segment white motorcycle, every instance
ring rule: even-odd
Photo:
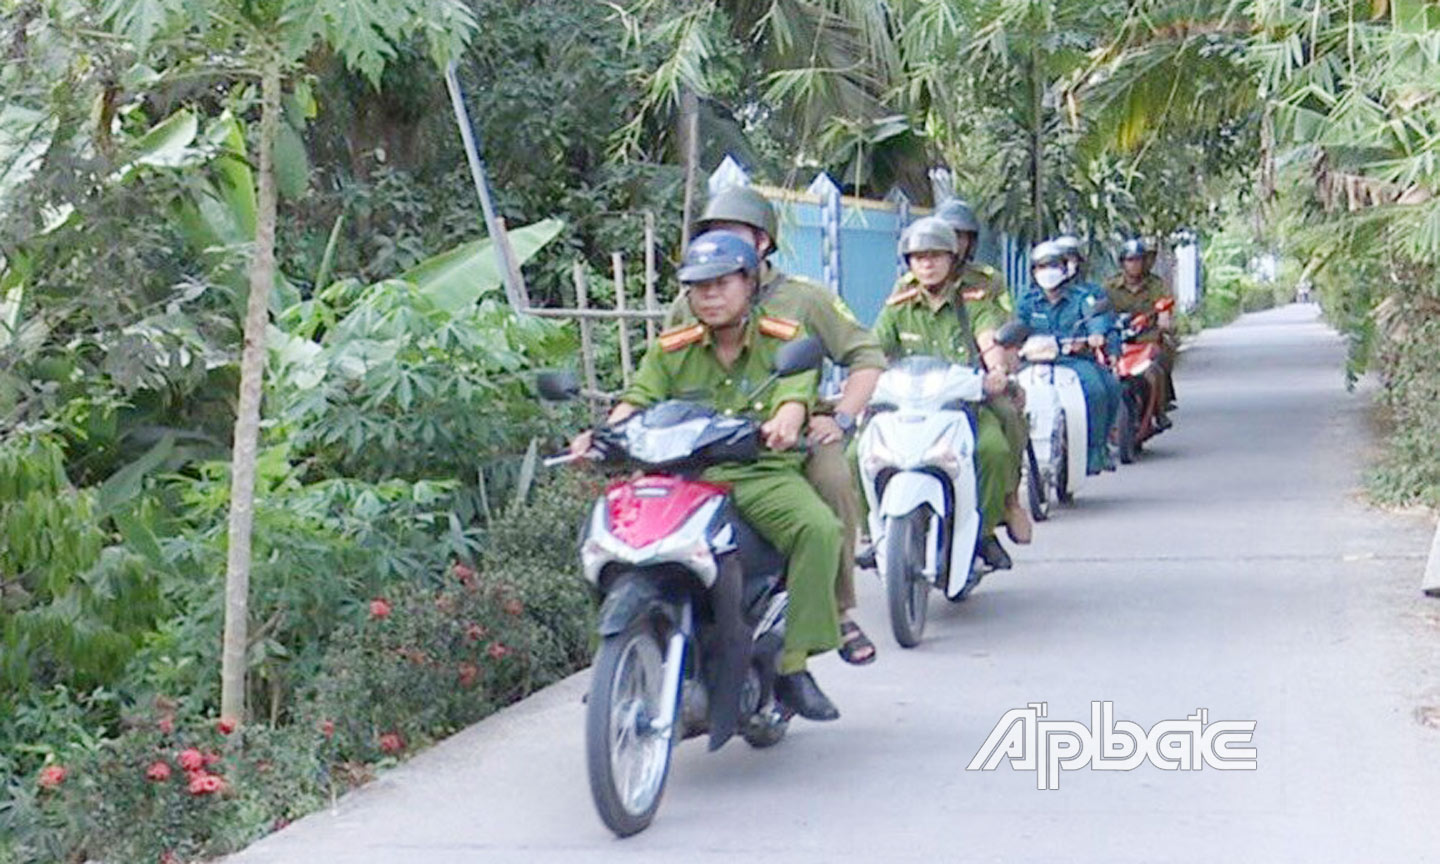
[[[988,569],[976,556],[981,524],[975,463],[974,405],[984,399],[982,372],[933,357],[914,356],[899,361],[881,376],[870,405],[869,418],[858,440],[858,460],[869,511],[869,530],[875,544],[877,570],[885,582],[892,629],[901,647],[917,646],[925,628],[930,586],[941,589],[952,602],[965,599]]]
[[[1088,425],[1084,393],[1078,374],[1056,362],[1061,352],[1059,341],[1054,336],[1038,335],[1027,338],[1019,353],[1026,366],[1015,376],[1025,392],[1026,412],[1030,429],[1030,452],[1023,467],[1032,518],[1042,521],[1048,518],[1053,502],[1069,503],[1086,478]]]

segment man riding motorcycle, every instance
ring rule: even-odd
[[[1013,312],[1013,302],[1000,273],[992,267],[972,260],[979,241],[980,225],[972,209],[962,199],[949,199],[937,209],[936,216],[951,225],[955,232],[958,245],[958,277],[963,298],[968,302],[984,301],[996,304],[1008,316]],[[991,399],[988,404],[1000,421],[1012,451],[1014,469],[1005,497],[1005,522],[1008,534],[1015,543],[1024,544],[1031,542],[1033,529],[1028,510],[1019,501],[1020,467],[1024,461],[1028,437],[1028,427],[1023,408],[1024,390],[1012,385],[1006,392]],[[1018,363],[1018,355],[994,345],[994,329],[978,329],[975,335],[984,355],[986,369],[1013,369]],[[896,287],[897,293],[917,284],[913,273],[907,273]]]
[[[901,239],[900,250],[910,269],[911,282],[902,279],[877,319],[874,332],[891,360],[914,355],[934,356],[957,364],[981,364],[983,351],[977,333],[992,333],[1008,319],[997,301],[986,299],[969,300],[961,250],[949,222],[932,216],[913,222]],[[993,403],[1007,393],[1009,382],[998,348],[991,340],[991,358],[997,364],[986,373],[984,388],[987,400],[976,416],[976,452],[982,520],[979,556],[994,569],[1009,569],[1013,564],[994,532],[1008,517],[1005,505],[1012,478],[1018,471],[1013,452]]]
[[[761,430],[768,450],[752,463],[724,463],[705,470],[702,479],[729,485],[731,499],[741,516],[785,556],[788,599],[784,644],[775,692],[781,702],[808,720],[834,720],[840,714],[806,669],[808,656],[836,649],[840,640],[833,586],[842,546],[840,521],[801,474],[804,457],[794,450],[818,395],[818,372],[810,371],[783,377],[757,395],[752,389],[767,381],[778,349],[804,332],[800,322],[769,314],[756,303],[761,263],[752,244],[725,231],[709,231],[695,238],[686,251],[678,274],[697,322],[665,331],[646,352],[634,379],[608,417],[608,424],[621,422],[643,408],[674,397],[702,403],[728,415],[751,414],[766,418]],[[572,442],[571,452],[580,456],[591,449],[594,434],[586,431]]]
[[[1015,317],[1035,334],[1055,336],[1067,350],[1057,361],[1078,373],[1086,398],[1088,439],[1087,456],[1087,473],[1093,475],[1115,466],[1108,445],[1109,432],[1119,410],[1122,393],[1119,382],[1111,372],[1097,361],[1094,352],[1106,347],[1110,315],[1093,313],[1092,308],[1099,298],[1068,273],[1063,249],[1053,242],[1047,241],[1034,246],[1031,253],[1032,285],[1018,300]],[[1077,338],[1085,340],[1083,349],[1075,342]]]
[[[842,299],[816,282],[786,274],[767,261],[778,240],[778,218],[769,200],[750,187],[730,187],[712,197],[696,226],[702,231],[725,230],[750,240],[761,259],[758,302],[771,314],[798,321],[807,333],[819,339],[832,363],[849,369],[840,397],[833,407],[821,404],[810,420],[808,437],[809,453],[805,461],[805,476],[841,519],[845,545],[834,584],[843,640],[839,652],[845,661],[859,666],[874,661],[876,648],[849,614],[856,605],[853,558],[849,552],[860,523],[860,502],[845,452],[845,439],[853,433],[857,417],[863,412],[887,363],[877,341],[858,321]],[[666,326],[692,322],[694,317],[684,292],[671,307]]]
[[[1142,238],[1131,238],[1123,244],[1120,257],[1122,272],[1106,281],[1104,288],[1117,314],[1125,313],[1154,315],[1157,302],[1169,296],[1163,281],[1151,271],[1152,252]],[[1156,420],[1163,429],[1172,424],[1165,412],[1173,408],[1174,397],[1173,378],[1174,351],[1172,334],[1173,322],[1167,311],[1159,315],[1156,328],[1139,336],[1137,341],[1157,343],[1160,349],[1160,363],[1153,383],[1160,389],[1158,403],[1162,408]]]

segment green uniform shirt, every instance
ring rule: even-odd
[[[855,369],[885,369],[885,356],[873,334],[862,326],[842,299],[814,281],[788,275],[766,264],[761,277],[761,288],[756,302],[766,313],[798,321],[808,333],[820,340],[830,360],[837,365]],[[668,327],[695,321],[683,290],[673,303],[666,321]]]
[[[971,261],[964,264],[959,274],[959,285],[968,298],[972,300],[985,300],[995,302],[1007,315],[1013,311],[1013,303],[1002,276],[997,270],[987,264]],[[918,287],[918,283],[913,274],[906,272],[897,283],[896,294],[905,288]]]
[[[1146,273],[1138,285],[1133,287],[1127,284],[1122,273],[1112,277],[1105,282],[1104,289],[1114,308],[1116,315],[1127,313],[1154,316],[1156,303],[1169,295],[1163,281],[1153,273]],[[1154,341],[1160,338],[1159,332],[1152,330],[1142,335],[1139,341]]]
[[[966,288],[962,277],[951,281],[946,289],[945,302],[938,310],[933,309],[924,293],[909,274],[897,286],[897,290],[887,301],[876,322],[875,333],[886,355],[892,358],[920,355],[934,356],[958,363],[970,363],[970,344],[963,331],[955,304],[961,292],[978,294],[976,287]],[[980,294],[977,299],[964,301],[974,334],[997,329],[1010,317],[997,301]]]
[[[781,378],[756,395],[755,391],[770,378],[775,356],[781,346],[804,334],[800,324],[753,310],[747,322],[742,350],[728,369],[720,362],[710,331],[700,323],[667,331],[648,349],[629,388],[622,395],[620,400],[642,408],[667,399],[680,399],[705,404],[728,415],[745,415],[762,422],[771,418],[782,403],[798,402],[812,409],[818,392],[819,373],[812,370]]]

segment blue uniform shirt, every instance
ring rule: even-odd
[[[1038,285],[1032,284],[1020,297],[1015,310],[1015,318],[1026,325],[1036,334],[1053,335],[1060,339],[1106,334],[1109,328],[1109,315],[1095,316],[1083,325],[1079,324],[1102,293],[1099,289],[1091,290],[1088,283],[1072,283],[1063,286],[1058,300],[1052,304]]]

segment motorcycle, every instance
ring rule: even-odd
[[[975,447],[974,406],[984,398],[982,372],[925,355],[901,359],[880,376],[857,447],[862,486],[869,505],[869,531],[875,543],[877,570],[884,581],[891,624],[897,643],[906,648],[919,644],[926,622],[930,587],[940,588],[951,601],[964,601],[988,569],[976,555],[981,524],[974,458]]]
[[[1139,342],[1138,338],[1158,326],[1158,316],[1173,312],[1175,300],[1167,297],[1157,301],[1154,307],[1156,318],[1144,313],[1127,317],[1119,324],[1124,347],[1116,365],[1116,373],[1122,384],[1125,410],[1117,428],[1119,458],[1122,463],[1132,464],[1140,453],[1145,442],[1164,430],[1158,425],[1160,393],[1148,376],[1161,362],[1161,346],[1154,342]]]
[[[1073,336],[1062,339],[1046,334],[1035,334],[1025,339],[1019,354],[1025,365],[1015,377],[1025,392],[1025,408],[1030,430],[1029,452],[1022,468],[1032,517],[1041,522],[1049,518],[1054,502],[1070,504],[1087,477],[1088,420],[1084,392],[1078,373],[1056,362],[1066,348],[1079,351],[1085,343],[1084,338]],[[1075,333],[1096,316],[1108,314],[1113,308],[1107,298],[1094,303],[1085,319],[1077,323]]]
[[[787,600],[784,557],[739,517],[724,486],[697,479],[707,466],[756,460],[762,446],[759,424],[689,402],[668,400],[650,407],[614,426],[596,430],[591,451],[581,458],[568,454],[545,460],[548,467],[582,459],[638,470],[638,475],[611,483],[593,507],[579,547],[583,573],[602,598],[598,627],[601,639],[593,662],[586,716],[586,758],[592,796],[602,822],[620,838],[632,835],[651,825],[662,798],[676,739],[708,734],[712,752],[737,733],[754,748],[770,747],[783,740],[791,714],[775,699],[774,686],[784,639]],[[753,399],[780,377],[819,367],[824,352],[817,340],[803,339],[781,348],[771,377],[752,394]],[[551,400],[574,398],[579,389],[572,375],[551,372],[539,378],[540,395]]]

